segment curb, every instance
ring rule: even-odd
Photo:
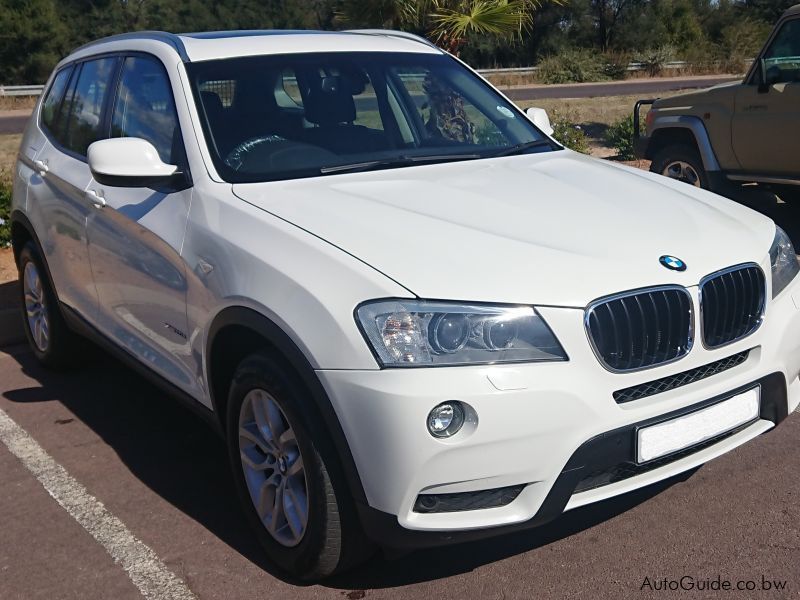
[[[25,341],[22,319],[18,308],[12,308],[10,309],[0,309],[0,347],[13,345]]]

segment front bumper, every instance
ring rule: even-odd
[[[764,324],[752,335],[726,347],[709,351],[698,343],[686,357],[675,363],[634,373],[614,374],[603,369],[590,349],[583,326],[583,310],[550,308],[540,310],[570,356],[570,362],[496,366],[318,372],[343,428],[369,504],[360,508],[367,534],[383,544],[400,547],[447,543],[542,524],[567,510],[630,491],[687,471],[740,445],[773,427],[800,404],[800,283],[798,279],[767,306]],[[607,477],[604,486],[575,488],[589,473],[596,474],[633,464],[635,427],[670,416],[676,416],[759,383],[763,389],[761,418],[735,432],[650,468]],[[748,349],[748,360],[729,370],[684,386],[621,405],[614,401],[612,392],[714,362]],[[526,487],[506,506],[455,512],[420,513],[413,508],[419,494],[450,494],[517,486]],[[478,421],[447,441],[434,439],[426,429],[426,416],[433,407],[446,400],[460,400],[476,413]],[[689,288],[696,302],[698,289]]]

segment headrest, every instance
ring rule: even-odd
[[[201,91],[201,96],[202,102],[207,114],[212,114],[217,115],[224,111],[222,102],[218,94],[211,91]]]
[[[340,76],[326,76],[319,81],[319,87],[311,89],[305,101],[305,117],[308,121],[322,126],[353,122],[356,118],[356,110],[353,95],[363,92],[363,85],[359,88],[351,78]]]

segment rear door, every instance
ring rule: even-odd
[[[754,71],[747,85],[741,86],[736,95],[732,131],[732,144],[743,171],[754,174],[772,174],[793,177],[800,177],[800,19],[796,18],[780,23],[761,57],[763,61]],[[765,69],[767,85],[761,86],[761,68]]]
[[[84,195],[92,178],[86,159],[86,150],[91,143],[103,137],[103,114],[116,69],[118,59],[112,56],[88,60],[75,66],[69,76],[68,83],[64,83],[66,75],[56,78],[54,85],[66,86],[62,102],[45,102],[42,108],[40,126],[48,139],[34,161],[36,176],[32,177],[28,198],[29,212],[37,222],[35,224],[58,296],[61,302],[73,308],[90,321],[96,310],[97,300],[89,262],[86,232],[87,219],[95,207]]]
[[[117,187],[100,184],[92,179],[88,192],[102,199],[102,208],[92,211],[88,223],[89,253],[99,302],[98,319],[103,333],[173,384],[190,393],[197,386],[187,334],[186,297],[187,287],[183,260],[180,255],[193,191],[186,182],[154,188],[144,187]],[[120,72],[118,88],[109,108],[110,137],[137,137],[151,142],[165,163],[178,165],[181,171],[188,172],[182,138],[170,80],[162,63],[155,57],[137,54],[125,57]]]

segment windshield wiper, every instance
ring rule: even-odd
[[[380,169],[383,168],[398,168],[406,166],[411,166],[416,164],[452,162],[483,158],[480,154],[452,154],[450,155],[432,155],[412,156],[404,155],[397,157],[367,161],[356,163],[329,166],[320,168],[320,174],[329,174],[349,172],[360,172]]]
[[[554,144],[550,140],[544,139],[519,144],[506,148],[504,148],[496,152],[485,155],[484,158],[495,158],[521,154],[530,149],[547,146],[554,150]]]

